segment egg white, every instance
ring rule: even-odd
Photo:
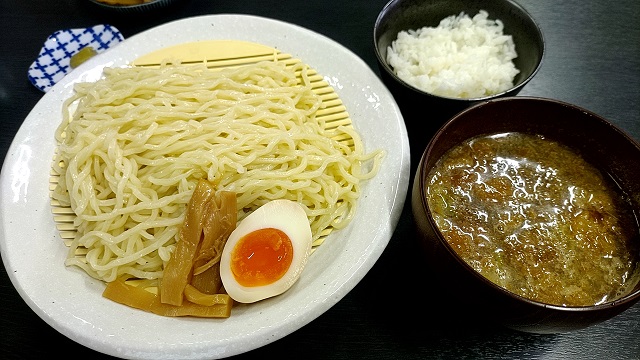
[[[220,261],[220,275],[224,288],[231,298],[238,302],[245,303],[251,303],[281,294],[289,289],[299,278],[311,252],[312,244],[312,234],[309,221],[303,207],[296,202],[282,199],[269,202],[257,209],[242,220],[228,238],[222,253]],[[231,254],[240,239],[247,234],[265,228],[274,228],[283,232],[291,239],[293,252],[293,256],[291,264],[284,276],[272,283],[266,285],[251,287],[243,286],[236,281],[231,269]]]

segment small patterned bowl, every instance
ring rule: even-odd
[[[84,49],[89,50],[95,54],[103,52],[124,40],[123,36],[118,29],[109,25],[97,25],[92,27],[61,30],[55,32],[48,37],[43,45],[37,58],[30,66],[28,70],[28,75],[29,81],[41,91],[46,92],[73,69],[71,61],[74,56]]]

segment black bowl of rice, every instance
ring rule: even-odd
[[[541,30],[530,14],[516,2],[508,0],[483,1],[479,0],[391,0],[381,10],[374,26],[374,45],[381,78],[394,96],[399,105],[411,134],[419,134],[424,144],[414,144],[419,153],[430,137],[425,135],[425,129],[433,134],[444,122],[457,113],[478,102],[506,96],[514,96],[534,77],[542,63],[545,45]]]

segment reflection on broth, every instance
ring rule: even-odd
[[[638,231],[634,215],[617,186],[578,155],[563,145],[542,137],[518,133],[505,133],[473,138],[447,152],[431,171],[428,178],[427,200],[439,229],[452,248],[473,268],[491,281],[516,294],[537,301],[566,306],[586,306],[610,301],[622,295],[636,283],[638,277],[633,275],[637,267]]]

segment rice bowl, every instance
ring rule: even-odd
[[[518,56],[512,36],[503,34],[504,25],[500,19],[490,19],[486,10],[480,10],[476,15],[470,16],[464,12],[444,18],[437,27],[425,27],[400,31],[396,40],[388,47],[387,60],[398,77],[415,87],[426,92],[441,96],[457,98],[474,98],[493,95],[507,90],[513,87],[513,80],[519,72],[512,60]]]
[[[424,147],[430,138],[441,125],[453,115],[478,102],[503,97],[517,95],[522,89],[537,73],[542,64],[545,47],[541,29],[531,15],[519,4],[511,0],[500,0],[492,2],[460,0],[391,0],[381,9],[373,29],[373,41],[380,77],[393,95],[401,110],[410,135],[413,163],[417,163]],[[457,16],[462,13],[472,16],[486,10],[489,19],[499,20],[502,25],[502,35],[511,37],[518,56],[510,60],[518,71],[516,75],[506,73],[506,77],[513,77],[513,83],[507,90],[502,89],[490,95],[463,97],[442,96],[419,89],[397,75],[394,70],[394,65],[388,60],[390,47],[402,31],[414,30],[426,27],[436,28],[443,20],[453,15]],[[494,50],[499,47],[497,41],[502,39],[498,34],[490,36],[496,42],[496,46],[486,47]],[[483,72],[482,77],[493,80],[493,75],[487,77]],[[500,79],[505,75],[505,71],[500,70]],[[441,55],[438,60],[446,58]]]

